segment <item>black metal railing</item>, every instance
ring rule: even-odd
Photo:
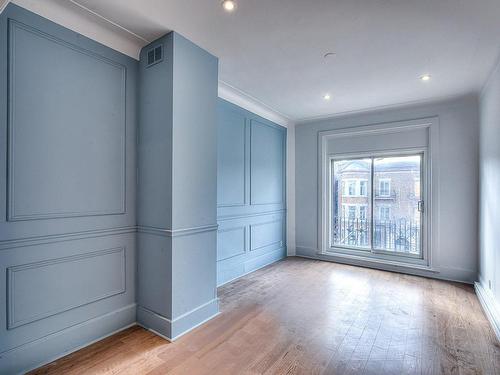
[[[421,226],[419,222],[410,220],[403,218],[390,220],[375,220],[373,227],[373,249],[398,252],[413,254],[420,254]],[[357,218],[334,218],[332,234],[333,232],[333,244],[338,246],[357,247],[370,249],[372,247],[371,242],[372,231],[371,221]]]

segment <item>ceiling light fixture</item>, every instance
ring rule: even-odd
[[[225,11],[230,12],[234,11],[236,9],[236,5],[235,1],[231,0],[223,0],[222,2],[222,6]]]
[[[420,79],[420,80],[426,82],[424,81],[429,81],[431,79],[431,75],[429,74],[425,74],[421,76]]]
[[[331,95],[327,93],[328,94],[324,94],[323,99],[326,100],[330,100],[331,99]]]

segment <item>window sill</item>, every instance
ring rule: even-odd
[[[365,265],[374,267],[375,266],[384,266],[392,268],[401,269],[416,270],[437,273],[440,271],[426,264],[420,264],[408,262],[384,259],[361,255],[348,254],[332,251],[318,251],[317,255],[327,259],[343,261],[343,262],[352,261],[361,266]]]

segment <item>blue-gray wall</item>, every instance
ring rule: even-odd
[[[137,62],[132,59],[11,4],[0,16],[0,299],[0,373],[11,373],[32,367],[135,322],[135,219]]]
[[[479,243],[479,279],[478,292],[497,334],[500,340],[500,243],[498,239],[500,224],[500,200],[499,196],[500,174],[500,63],[498,63],[491,75],[485,87],[480,100],[480,214]]]
[[[138,248],[138,322],[148,328],[152,329],[169,338],[175,338],[219,312],[216,291],[216,167],[216,110],[218,71],[218,59],[177,34],[173,32],[143,48],[140,58],[139,133]],[[163,46],[164,58],[153,66],[147,66],[147,51],[158,46]]]
[[[217,132],[217,211],[219,227],[217,237],[217,280],[219,285],[280,259],[286,255],[285,231],[286,205],[285,183],[286,157],[286,129],[219,98],[218,107]]]

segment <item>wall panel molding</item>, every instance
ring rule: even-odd
[[[250,119],[250,154],[249,159],[250,181],[250,206],[278,205],[283,205],[285,201],[285,188],[286,184],[285,177],[286,164],[285,147],[285,139],[283,136],[284,131],[279,125],[272,124],[256,119]],[[267,196],[270,194],[275,196]]]
[[[0,373],[20,373],[48,362],[134,323],[136,318],[136,208],[135,204],[137,160],[136,156],[138,65],[137,61],[50,21],[11,2],[0,15],[0,230],[0,295],[3,307],[0,311]]]
[[[242,255],[246,253],[248,239],[247,230],[247,225],[242,225],[238,226],[219,230],[217,234],[217,245],[218,249],[217,254],[217,261],[221,261],[233,258]],[[242,238],[240,243],[231,243],[231,239],[235,240],[234,236],[229,238],[229,244],[227,244],[226,236],[230,233],[237,233],[242,234]],[[230,250],[228,254],[226,250],[226,245]],[[235,249],[236,251],[232,250]]]
[[[270,246],[277,245],[277,247],[283,247],[283,219],[278,219],[276,220],[268,221],[256,224],[252,224],[249,226],[250,236],[250,251],[254,251]],[[264,232],[258,233],[259,229],[266,228],[272,233],[270,239],[266,242],[261,240],[261,244],[253,238],[258,237],[266,238],[266,233]],[[277,231],[276,228],[271,228],[275,230],[269,230],[269,227],[278,223],[280,227]],[[254,242],[258,242],[258,246],[254,246]],[[277,237],[279,234],[279,238]]]
[[[66,241],[70,241],[90,238],[119,235],[130,233],[134,233],[138,230],[136,226],[127,226],[123,227],[89,230],[89,231],[72,232],[57,234],[49,234],[41,236],[19,238],[7,240],[0,240],[0,250],[8,250],[14,248],[31,246]]]
[[[126,273],[125,256],[125,247],[114,248],[96,251],[66,257],[47,260],[26,264],[9,267],[7,269],[7,300],[8,322],[7,328],[11,329],[67,311],[88,304],[126,292],[126,284],[125,277]],[[91,258],[97,262],[103,263],[102,257],[111,256],[118,256],[119,264],[114,265],[119,272],[118,279],[119,285],[116,289],[114,284],[109,290],[95,291],[94,295],[90,295],[85,298],[76,300],[79,291],[75,290],[69,292],[76,294],[72,297],[75,301],[65,303],[58,307],[46,309],[42,309],[35,314],[36,308],[40,308],[39,304],[35,301],[39,298],[35,290],[31,289],[30,294],[32,297],[33,306],[26,307],[30,300],[26,300],[26,296],[17,294],[22,291],[26,292],[25,288],[17,289],[17,284],[23,276],[23,273],[32,273],[31,277],[27,277],[24,281],[30,279],[43,280],[45,275],[59,271],[63,271],[62,265],[69,265],[72,263],[89,261]],[[82,275],[80,287],[86,288],[85,281],[90,275]],[[22,306],[26,310],[23,314],[19,312],[18,308]],[[24,303],[18,303],[17,299],[25,297]],[[87,264],[88,271],[92,270],[92,265]],[[69,282],[78,285],[74,279]],[[49,279],[49,283],[58,281]],[[57,297],[63,299],[60,293]],[[44,303],[49,303],[52,301],[44,301]],[[36,274],[42,272],[42,276]],[[41,290],[38,292],[42,293],[45,291]],[[75,279],[78,276],[73,274]],[[100,285],[104,288],[107,285]],[[82,264],[80,267],[84,268]]]
[[[218,139],[230,138],[232,142],[223,142],[218,145],[218,161],[217,176],[218,180],[217,189],[217,208],[230,207],[244,207],[248,205],[249,191],[249,147],[248,147],[250,131],[247,119],[243,114],[235,110],[230,110],[226,112],[221,112],[225,108],[219,108],[218,125],[217,129]]]
[[[225,173],[218,173],[219,190],[217,219],[219,223],[217,254],[217,278],[220,285],[279,259],[286,253],[285,237],[286,207],[286,129],[259,116],[233,104],[219,100],[218,137],[218,167]],[[244,122],[245,126],[244,149],[245,163],[235,162],[234,155],[243,155],[234,151],[234,144],[241,144],[242,132],[234,130]],[[233,197],[237,196],[235,191],[244,192],[245,200],[243,205],[228,205],[223,202],[234,202]],[[244,190],[241,183],[235,184],[235,180],[240,181],[243,174],[245,177]],[[232,182],[221,185],[221,180]]]
[[[7,207],[7,220],[12,221],[92,216],[126,214],[126,102],[126,67],[103,56],[70,43],[13,19],[8,19],[8,29],[9,33],[8,44],[9,53],[8,58],[8,117],[7,124],[8,140]],[[28,46],[18,47],[16,42],[19,31],[23,31],[67,49],[119,70],[121,78],[120,86],[121,106],[119,113],[122,129],[121,140],[120,138],[122,153],[120,162],[121,178],[119,190],[120,200],[120,207],[100,210],[59,210],[51,212],[20,212],[15,203],[23,198],[17,198],[16,193],[20,188],[15,185],[16,177],[16,162],[15,158],[16,152],[16,103],[16,62],[17,51]]]

